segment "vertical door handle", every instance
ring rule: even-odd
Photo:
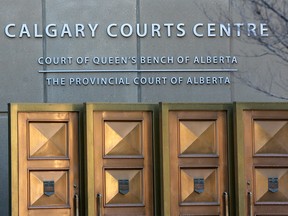
[[[102,194],[98,193],[97,196],[97,216],[102,216]]]
[[[74,196],[75,206],[75,216],[79,216],[79,197],[76,193]]]
[[[225,211],[225,216],[229,216],[229,208],[228,197],[228,193],[226,192],[223,193],[224,199],[224,203],[225,207],[224,205]]]
[[[253,201],[252,192],[248,192],[248,196],[249,208],[249,216],[252,216],[253,214]]]

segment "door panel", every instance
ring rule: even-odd
[[[78,112],[39,111],[35,111],[37,106],[41,111],[41,106],[26,105],[16,106],[18,110],[12,115],[17,116],[17,123],[16,123],[18,142],[13,144],[12,149],[18,148],[18,157],[13,160],[19,164],[12,167],[18,167],[18,184],[13,184],[19,191],[13,191],[13,196],[19,193],[19,203],[13,203],[13,215],[62,215],[76,215],[76,210],[74,200],[74,195],[78,196],[79,180],[78,143]]]
[[[27,201],[21,200],[24,201],[20,206],[20,215],[45,215],[42,209],[46,209],[47,215],[74,215],[73,196],[74,198],[74,189],[73,185],[79,186],[78,175],[78,158],[77,151],[78,147],[77,138],[77,132],[78,122],[76,113],[57,113],[36,112],[32,113],[18,113],[19,123],[19,150],[22,154],[19,154],[19,165],[20,197],[27,197]]]
[[[202,107],[203,111],[193,110],[193,106],[189,105],[179,106],[168,105],[162,104],[162,152],[163,162],[164,202],[163,215],[224,215],[229,213],[224,201],[228,203],[228,199],[224,200],[223,193],[229,191],[228,167],[227,163],[228,157],[228,146],[227,112],[219,110],[211,111],[206,108]],[[165,134],[165,127],[167,132]]]
[[[245,176],[246,176],[245,180],[247,183],[246,190],[252,197],[246,200],[250,203],[247,208],[248,215],[283,214],[288,214],[288,191],[287,187],[288,175],[288,145],[287,141],[288,135],[288,111],[258,110],[244,110],[243,119],[245,123],[244,131],[245,153]]]
[[[94,160],[93,167],[90,171],[88,166],[88,177],[93,176],[94,181],[89,183],[94,187],[93,204],[90,199],[90,205],[94,206],[96,210],[90,210],[90,214],[98,213],[95,215],[154,215],[153,190],[154,192],[153,169],[153,152],[152,137],[153,133],[152,110],[141,110],[141,106],[138,105],[134,111],[116,108],[111,110],[111,106],[107,106],[105,110],[97,110],[97,104],[93,105],[92,104],[87,107],[87,125],[88,130],[92,131],[93,143],[93,147],[88,152],[92,151]],[[93,121],[89,121],[91,115]],[[87,191],[89,200],[89,194],[91,191]]]

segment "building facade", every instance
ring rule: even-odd
[[[129,0],[115,1],[89,0],[77,1],[55,0],[9,1],[5,0],[0,3],[0,26],[2,30],[0,34],[1,63],[0,70],[0,149],[1,167],[0,203],[1,215],[157,215],[284,215],[288,214],[288,193],[286,186],[288,167],[287,127],[288,123],[287,24],[287,5],[284,0],[218,0],[181,1],[167,0]]]

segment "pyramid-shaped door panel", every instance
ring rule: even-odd
[[[127,121],[123,122],[119,121],[106,121],[105,124],[105,137],[104,135],[105,141],[105,155],[110,156],[118,156],[116,155],[122,156],[126,155],[131,156],[137,156],[142,155],[142,127],[141,122],[133,121],[131,122]]]
[[[69,202],[68,195],[68,171],[30,171],[29,176],[29,199],[30,207],[39,207],[43,208],[59,206],[68,207]],[[47,188],[46,183],[50,183],[49,184]]]
[[[209,203],[218,202],[218,190],[217,169],[206,169],[182,168],[181,171],[180,176],[181,198],[181,203],[190,204],[195,204],[200,202],[203,203]],[[195,185],[196,180],[202,180],[200,185]]]
[[[281,203],[285,202],[286,204],[288,201],[288,189],[287,185],[288,179],[288,169],[286,168],[259,168],[255,169],[255,182],[257,182],[256,187],[256,202],[267,202],[271,203],[272,202],[277,203],[277,202]]]
[[[143,173],[142,169],[132,169],[130,170],[123,169],[119,170],[105,170],[105,204],[108,205],[136,205],[143,205]]]
[[[256,120],[258,121],[254,121],[254,144],[255,154],[288,154],[288,121],[280,121],[272,120],[268,121]]]
[[[180,136],[179,138],[180,150],[180,154],[216,154],[217,152],[216,134],[215,121],[180,121],[179,124],[179,132]]]
[[[67,124],[65,123],[46,122],[44,123],[31,122],[29,125],[29,156],[33,158],[34,157],[68,157],[67,130]]]

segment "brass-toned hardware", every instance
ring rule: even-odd
[[[79,216],[79,198],[78,194],[76,194],[74,195],[75,205],[75,216]]]
[[[249,216],[252,216],[253,214],[252,209],[253,211],[253,205],[252,196],[252,192],[248,192],[248,196],[249,208]]]
[[[102,216],[102,194],[98,193],[97,196],[97,216]]]
[[[228,193],[226,192],[223,193],[224,199],[224,204],[225,212],[225,216],[229,216],[229,208],[228,197]]]

